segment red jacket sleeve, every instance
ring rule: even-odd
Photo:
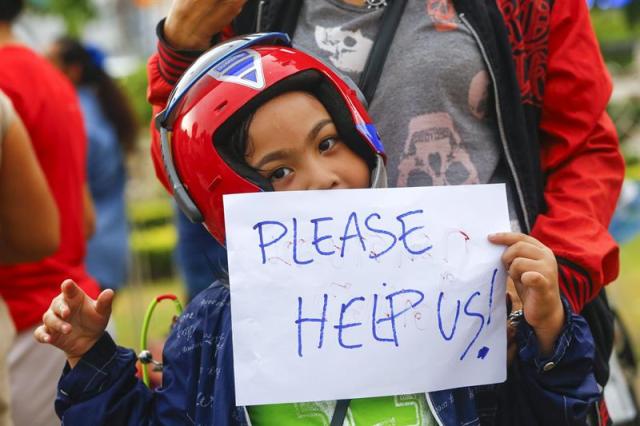
[[[203,52],[195,50],[176,50],[169,46],[164,37],[163,31],[164,19],[157,24],[156,33],[158,37],[157,52],[149,58],[147,66],[148,81],[147,100],[152,106],[154,118],[165,107],[172,90],[175,85],[184,72]],[[151,153],[156,175],[167,191],[172,194],[172,189],[169,183],[162,161],[160,142],[160,136],[155,126],[154,120],[150,123],[151,141]],[[234,35],[230,25],[217,38],[223,40]]]
[[[545,190],[546,212],[538,216],[531,234],[551,248],[557,256],[560,266],[560,286],[576,312],[580,312],[583,306],[597,295],[601,288],[615,279],[619,270],[618,248],[607,229],[616,204],[624,174],[624,165],[615,129],[605,110],[611,91],[612,85],[591,26],[588,10],[583,0],[557,1],[552,9],[547,78],[540,128],[542,163],[546,179]]]
[[[148,81],[147,98],[152,107],[153,115],[154,118],[165,106],[174,84],[171,83],[164,78],[160,70],[160,58],[158,52],[150,57],[147,66]],[[151,142],[150,150],[156,174],[158,178],[168,192],[172,192],[162,161],[160,145],[160,136],[155,126],[153,118],[150,124]]]
[[[184,72],[203,52],[196,50],[178,50],[171,48],[165,40],[163,31],[164,19],[157,24],[156,31],[158,39],[157,52],[149,58],[147,66],[148,81],[147,100],[152,106],[154,118],[165,107],[172,90],[175,85]],[[157,177],[170,194],[172,189],[169,183],[162,161],[160,142],[160,136],[155,126],[155,119],[150,123],[151,139],[151,154]]]

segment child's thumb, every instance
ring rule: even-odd
[[[111,312],[114,293],[112,289],[106,289],[99,294],[96,303],[95,308],[97,313],[103,316],[109,316]]]

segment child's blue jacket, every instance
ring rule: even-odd
[[[166,343],[163,356],[164,360],[163,384],[161,389],[150,391],[136,376],[136,356],[133,351],[116,346],[110,336],[106,333],[72,370],[67,365],[59,382],[56,410],[65,425],[196,425],[245,426],[250,424],[244,408],[235,406],[231,332],[230,298],[228,289],[220,283],[215,283],[193,300],[178,321]],[[434,413],[440,424],[449,426],[500,425],[585,425],[587,413],[600,396],[592,370],[594,351],[593,339],[586,323],[580,316],[568,313],[566,325],[557,343],[553,356],[544,360],[537,358],[537,342],[532,329],[524,322],[519,326],[517,336],[519,353],[509,370],[508,381],[504,384],[433,392],[427,395]]]

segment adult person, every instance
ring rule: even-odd
[[[24,6],[21,0],[0,0],[0,87],[11,100],[29,135],[39,164],[43,172],[59,213],[60,246],[56,252],[39,261],[0,266],[0,295],[7,304],[17,333],[8,356],[12,401],[12,418],[16,426],[52,425],[57,423],[52,403],[55,397],[60,364],[64,359],[58,352],[34,343],[32,336],[33,328],[38,324],[52,297],[57,294],[59,282],[68,277],[73,276],[84,290],[97,296],[97,285],[84,269],[85,239],[85,213],[86,140],[79,105],[72,86],[65,77],[48,62],[26,47],[19,44],[12,33],[11,24]],[[29,215],[34,221],[36,216]]]
[[[134,149],[138,128],[134,114],[126,97],[118,85],[107,73],[104,68],[104,55],[96,48],[83,46],[80,42],[68,37],[57,39],[50,48],[47,56],[69,79],[76,88],[82,110],[88,143],[87,176],[92,199],[96,210],[96,229],[87,245],[86,265],[88,271],[99,283],[102,289],[110,288],[116,290],[126,283],[129,265],[129,248],[128,239],[129,231],[126,214],[125,197],[126,171],[124,157]]]
[[[30,261],[36,261],[55,252],[60,243],[58,210],[36,158],[27,133],[10,100],[4,93],[0,90],[0,264]],[[8,371],[6,367],[6,358],[15,334],[15,329],[5,302],[0,296],[0,425],[5,426],[13,425],[10,414],[10,395]]]
[[[375,46],[391,32],[391,43],[382,51],[388,53],[378,81],[364,80],[377,89],[370,98],[370,112],[388,149],[390,186],[503,182],[508,183],[511,214],[515,227],[533,236],[552,249],[558,260],[561,291],[576,312],[582,312],[590,322],[598,347],[597,377],[601,384],[606,383],[612,328],[602,288],[617,276],[619,262],[617,245],[607,231],[625,170],[614,127],[605,110],[611,91],[611,83],[590,24],[587,6],[583,0],[502,0],[479,2],[472,0],[407,1],[396,29],[386,25],[385,11],[402,3],[395,0],[257,1],[229,0],[209,1],[175,0],[165,20],[158,25],[158,53],[149,59],[149,99],[157,110],[162,108],[177,79],[192,61],[219,38],[254,31],[287,31],[293,38],[294,44],[329,60],[335,67],[359,81]],[[151,147],[160,178],[163,179],[157,134]],[[606,423],[606,408],[600,404],[601,416]]]

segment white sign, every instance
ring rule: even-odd
[[[504,184],[441,187],[286,192],[228,195],[224,197],[230,280],[236,403],[242,405],[329,400],[407,394],[506,381],[506,335],[505,272],[499,260],[504,248],[487,242],[487,234],[510,229]]]

